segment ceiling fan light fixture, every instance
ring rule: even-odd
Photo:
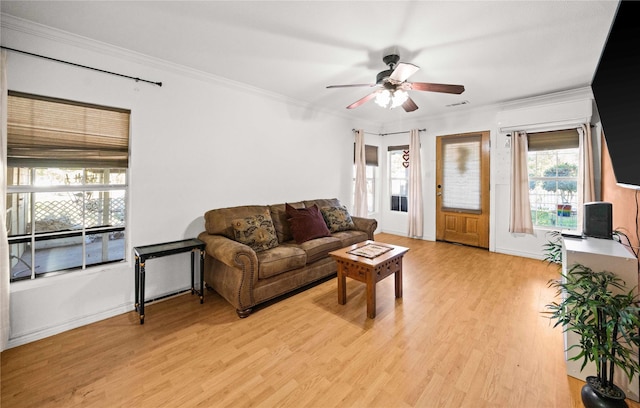
[[[391,93],[389,90],[385,89],[379,92],[378,92],[375,99],[375,103],[381,107],[386,108],[388,107],[391,101]]]
[[[408,93],[402,89],[398,89],[393,92],[392,97],[392,102],[390,108],[391,109],[395,108],[402,105],[408,98]]]
[[[392,90],[384,89],[377,93],[375,100],[376,104],[384,108],[392,109],[402,105],[408,98],[407,92],[401,89]]]

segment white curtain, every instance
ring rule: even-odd
[[[367,189],[366,170],[365,144],[364,137],[364,132],[361,128],[360,130],[355,131],[355,164],[356,168],[355,183],[354,210],[354,216],[363,217],[368,217]]]
[[[409,151],[410,155],[409,164],[408,212],[409,223],[408,234],[409,237],[423,237],[424,218],[423,211],[423,199],[422,188],[420,142],[419,130],[414,129],[410,131],[410,140]]]
[[[0,168],[0,182],[3,187],[0,193],[0,286],[0,351],[6,350],[10,333],[10,320],[9,307],[10,283],[9,260],[8,241],[6,227],[6,174],[7,168],[6,164],[7,146],[7,78],[6,51],[2,50],[0,54],[0,152],[2,160]]]
[[[533,234],[533,227],[530,208],[528,170],[527,162],[528,149],[527,136],[526,132],[513,132],[511,139],[511,164],[512,168],[511,175],[511,209],[509,231],[513,233],[522,233]]]

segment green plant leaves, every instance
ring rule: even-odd
[[[630,380],[640,372],[637,349],[640,345],[640,302],[634,292],[635,288],[627,292],[623,281],[613,273],[605,271],[598,272],[577,263],[565,274],[561,274],[561,280],[549,280],[549,287],[556,288],[561,301],[548,304],[545,312],[551,320],[555,320],[554,326],[562,325],[565,331],[572,331],[580,336],[580,345],[573,345],[570,349],[579,347],[580,351],[572,360],[583,360],[582,369],[591,361],[595,362],[599,378],[606,385],[612,380],[606,366],[612,364],[622,369]]]

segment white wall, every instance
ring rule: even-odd
[[[352,202],[353,127],[364,126],[342,117],[328,115],[274,95],[175,66],[3,16],[2,33],[3,45],[163,83],[160,87],[11,52],[8,59],[8,85],[11,90],[127,109],[131,109],[130,166],[127,229],[127,255],[136,246],[194,237],[204,229],[203,213],[208,209],[245,204],[266,204],[307,199],[339,197],[347,206]],[[31,281],[11,283],[11,347],[133,309],[134,287],[133,262],[129,259],[123,263]],[[148,261],[147,266],[147,299],[190,287],[189,253]]]

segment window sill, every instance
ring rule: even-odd
[[[558,232],[565,231],[578,232],[578,229],[564,228],[548,227],[538,226],[534,226],[534,231],[549,232],[557,231]]]
[[[133,264],[128,260],[125,261],[91,267],[84,270],[80,270],[65,272],[56,275],[26,280],[22,280],[10,283],[10,293],[16,293],[42,287],[46,287],[71,279],[77,279],[125,268],[126,269],[131,269]]]

